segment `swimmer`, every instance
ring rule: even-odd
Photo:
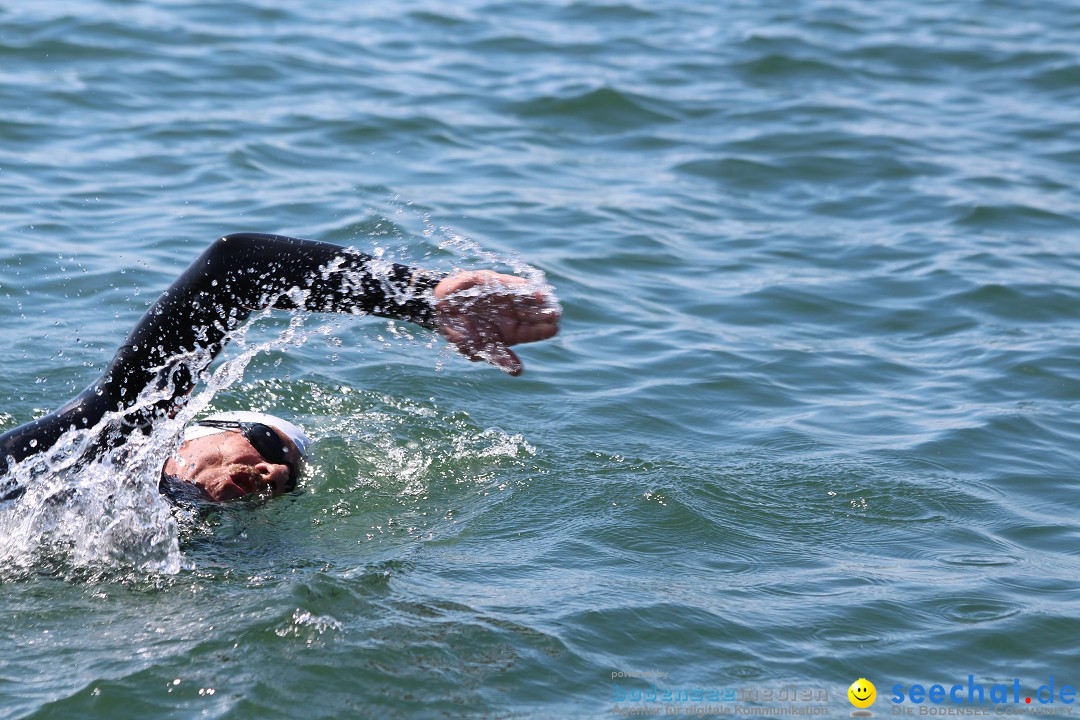
[[[509,346],[548,339],[557,333],[560,314],[551,298],[543,292],[523,293],[524,278],[482,270],[444,274],[373,260],[370,256],[327,243],[266,234],[238,233],[218,239],[166,290],[136,325],[103,374],[79,395],[54,412],[0,435],[0,502],[20,496],[26,489],[3,476],[11,464],[48,449],[70,428],[92,428],[110,413],[117,413],[101,434],[96,453],[121,444],[130,432],[148,432],[155,420],[173,415],[189,396],[200,374],[227,343],[230,334],[256,310],[268,308],[374,315],[408,321],[440,332],[456,350],[473,361],[484,360],[514,376],[522,373],[522,363]],[[280,494],[294,489],[308,451],[308,438],[299,427],[279,417],[258,413],[235,412],[212,415],[186,428],[181,446],[163,468],[160,489],[169,499],[228,500],[255,493]],[[139,399],[145,389],[157,390],[162,396],[148,405]]]

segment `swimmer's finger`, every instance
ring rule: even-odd
[[[513,376],[520,375],[523,370],[523,366],[518,356],[507,347],[507,338],[491,323],[467,322],[462,318],[450,318],[441,326],[442,333],[455,350],[472,361],[485,361]],[[508,342],[521,341],[512,339]]]
[[[483,354],[487,345],[494,343],[494,335],[489,331],[482,331],[471,323],[460,317],[446,317],[441,325],[440,330],[444,337],[454,348],[458,352],[472,361],[478,361],[487,359]]]
[[[561,309],[546,299],[525,298],[512,296],[501,296],[484,308],[478,307],[472,309],[476,315],[484,316],[497,322],[508,323],[513,323],[519,326],[533,326],[550,325],[556,327],[561,318]]]
[[[478,271],[463,271],[442,279],[436,286],[434,290],[435,297],[441,299],[449,297],[456,293],[478,286],[490,288],[494,291],[525,285],[527,281],[520,277],[498,273],[488,270],[480,270]]]
[[[558,325],[554,323],[519,323],[506,329],[502,335],[505,344],[510,345],[542,341],[552,337],[558,333]]]
[[[518,315],[522,321],[537,323],[557,323],[561,318],[561,313],[558,308],[551,307],[545,304],[545,305],[532,306],[528,305],[518,308]]]
[[[460,322],[444,319],[440,326],[440,331],[447,341],[449,343],[454,346],[457,351],[469,357],[469,353],[464,349],[467,342],[467,334],[464,327]]]
[[[496,367],[512,376],[519,376],[523,371],[523,364],[515,353],[501,343],[493,343],[484,348],[480,353],[480,358],[485,360]]]

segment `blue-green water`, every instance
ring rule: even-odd
[[[81,539],[74,552],[32,527],[0,540],[0,717],[71,718],[614,717],[614,672],[662,670],[664,688],[824,688],[830,715],[847,716],[846,686],[864,676],[878,685],[877,715],[890,714],[890,686],[957,682],[1080,685],[1080,502],[1075,491],[1080,439],[1080,13],[1074,3],[990,0],[706,3],[636,1],[333,3],[91,0],[0,4],[0,429],[47,413],[95,378],[146,306],[217,235],[247,229],[343,243],[443,270],[519,260],[546,273],[566,311],[558,339],[522,349],[527,375],[516,379],[452,356],[425,335],[372,319],[307,318],[304,344],[257,353],[240,379],[214,395],[210,406],[271,408],[302,423],[316,439],[317,462],[298,496],[178,519],[132,489],[133,507],[107,530],[74,510],[53,519]],[[145,569],[140,520],[170,540]],[[251,336],[272,344],[286,319],[263,320]],[[620,690],[645,691],[653,681],[620,679]]]

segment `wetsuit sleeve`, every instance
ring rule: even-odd
[[[110,435],[113,443],[135,428],[147,428],[157,415],[170,412],[189,394],[199,374],[223,348],[229,333],[243,323],[253,311],[269,307],[338,313],[371,314],[410,321],[434,329],[433,288],[444,275],[373,259],[369,256],[332,244],[267,234],[239,233],[218,239],[169,287],[140,320],[100,378],[70,402],[49,415],[0,435],[0,473],[11,459],[17,461],[50,447],[69,427],[93,427],[109,412],[124,411]],[[158,392],[156,397],[135,402],[148,387]],[[0,484],[0,500],[5,492]]]

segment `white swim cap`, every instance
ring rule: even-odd
[[[302,457],[307,460],[310,440],[303,430],[295,424],[277,416],[264,413],[249,411],[229,411],[210,415],[202,420],[251,422],[260,423],[274,427],[286,435],[297,447]],[[193,439],[227,431],[227,429],[200,425],[196,423],[185,428],[183,440],[188,441]]]

